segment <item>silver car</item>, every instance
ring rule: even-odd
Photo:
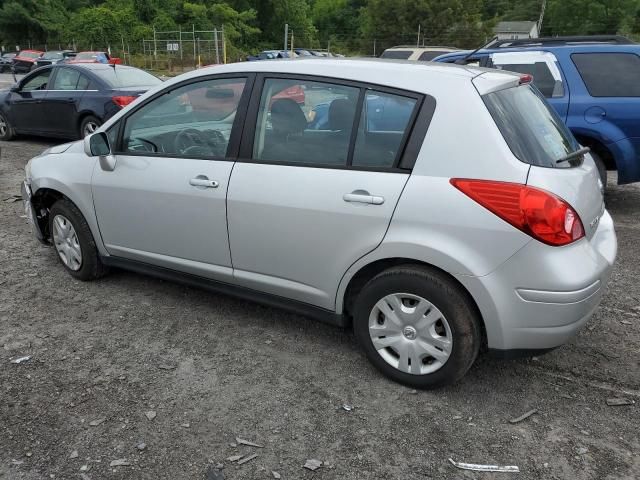
[[[76,279],[92,280],[117,267],[176,280],[286,308],[340,326],[351,325],[369,360],[390,379],[415,387],[432,388],[455,382],[467,372],[481,350],[502,356],[537,354],[565,343],[588,321],[604,294],[618,247],[611,217],[605,209],[598,172],[587,150],[581,147],[531,83],[530,76],[458,66],[362,60],[306,60],[241,63],[203,69],[177,77],[146,93],[83,141],[54,147],[28,162],[22,195],[37,239],[53,246],[63,267]]]

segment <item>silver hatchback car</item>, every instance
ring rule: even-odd
[[[297,61],[249,62],[203,69],[174,78],[136,100],[84,141],[54,147],[28,162],[22,195],[37,239],[54,246],[62,266],[77,280],[95,280],[113,266],[156,275],[290,309],[341,326],[351,325],[369,360],[389,378],[417,388],[434,388],[460,380],[483,349],[502,356],[537,354],[565,343],[585,324],[602,299],[616,255],[617,245],[612,219],[605,209],[597,167],[530,82],[532,77],[459,66],[363,60],[306,59]]]

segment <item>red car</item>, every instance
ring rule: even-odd
[[[13,66],[16,73],[24,73],[28,72],[34,68],[36,64],[36,60],[41,57],[44,53],[43,51],[35,50],[21,50],[13,59]]]
[[[115,57],[111,57],[107,52],[101,51],[87,51],[83,52],[80,52],[74,57],[65,62],[70,64],[83,63],[91,63],[114,64],[121,64],[122,62],[120,58]]]

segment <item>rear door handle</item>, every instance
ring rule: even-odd
[[[385,201],[384,197],[380,196],[371,195],[365,191],[353,191],[355,192],[344,194],[343,197],[343,201],[351,203],[360,203],[376,205],[382,205]]]
[[[219,186],[219,182],[213,180],[209,180],[207,177],[203,178],[199,176],[200,177],[193,178],[188,181],[191,186],[209,188],[216,188]]]

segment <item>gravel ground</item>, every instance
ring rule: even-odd
[[[459,385],[433,392],[416,392],[386,380],[373,369],[357,347],[351,333],[284,312],[118,270],[99,282],[83,283],[72,280],[57,263],[54,253],[31,237],[20,203],[2,201],[18,192],[27,160],[51,144],[40,139],[2,143],[0,168],[0,479],[78,478],[202,479],[209,465],[223,463],[226,479],[268,479],[275,470],[284,479],[442,479],[446,478],[599,479],[640,478],[640,448],[638,404],[610,407],[605,399],[617,396],[640,402],[640,261],[640,187],[611,185],[607,201],[616,222],[620,251],[608,294],[587,327],[569,344],[541,358],[508,362],[481,358]],[[464,472],[453,467],[447,459],[467,462],[518,465],[521,474]],[[240,466],[225,459],[233,455],[260,455]],[[307,458],[327,462],[314,473],[303,468]],[[539,412],[516,425],[507,421],[532,409]],[[259,443],[265,448],[236,445],[236,437]],[[9,360],[28,354],[32,359],[17,365]],[[355,406],[351,412],[339,408],[344,402]],[[128,465],[110,466],[111,461],[123,459]]]

